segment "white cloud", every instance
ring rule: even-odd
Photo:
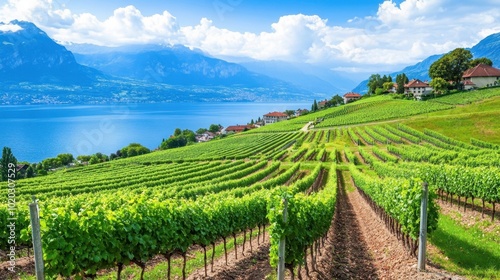
[[[350,20],[343,26],[333,26],[328,24],[328,20],[315,15],[284,15],[271,25],[271,31],[258,33],[242,32],[217,27],[210,19],[202,18],[196,26],[179,26],[176,18],[167,11],[152,15],[144,15],[134,6],[119,7],[107,19],[101,20],[89,13],[75,14],[63,6],[55,6],[51,0],[8,0],[8,3],[0,8],[0,21],[8,21],[14,18],[33,22],[42,28],[54,39],[62,42],[87,43],[110,46],[151,43],[182,44],[203,50],[215,56],[241,56],[264,60],[283,60],[325,64],[338,69],[354,67],[359,70],[364,65],[370,69],[378,65],[382,71],[397,65],[414,63],[430,55],[447,52],[457,47],[470,47],[486,36],[500,31],[500,8],[490,0],[477,0],[472,3],[465,2],[457,3],[451,0],[407,0],[397,4],[391,0],[380,2],[376,15],[365,17],[357,17]]]
[[[57,7],[54,5],[52,0],[9,0],[6,4],[0,8],[0,21],[10,21],[16,19],[34,22],[42,26],[66,27],[72,24],[71,11],[62,7]]]
[[[185,27],[181,29],[185,44],[202,49],[212,54],[229,55],[243,55],[258,59],[269,60],[267,59],[301,60],[308,59],[310,51],[314,49],[318,45],[324,45],[321,41],[325,32],[328,32],[326,21],[317,16],[308,16],[300,14],[298,15],[290,15],[281,17],[278,22],[271,24],[273,32],[263,32],[259,34],[249,33],[241,33],[215,27],[211,21],[207,19],[202,19],[199,25],[192,27]]]
[[[378,18],[385,24],[391,25],[398,24],[404,24],[411,22],[427,21],[428,19],[433,17],[437,14],[443,14],[446,10],[446,0],[407,0],[402,2],[399,6],[391,0],[387,0],[380,4],[377,14]]]
[[[133,6],[128,6],[115,10],[112,16],[102,22],[93,15],[88,13],[72,15],[74,21],[72,25],[65,29],[50,27],[51,31],[50,33],[54,39],[62,42],[83,43],[89,43],[108,46],[116,46],[130,44],[163,43],[177,43],[176,39],[179,28],[177,25],[175,17],[166,11],[161,14],[156,14],[149,16],[144,16],[138,9]]]
[[[0,31],[3,32],[16,32],[22,30],[23,28],[18,25],[14,24],[4,24],[0,23]]]

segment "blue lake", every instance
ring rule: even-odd
[[[62,153],[70,153],[74,155],[90,154],[101,152],[108,155],[133,142],[139,143],[151,149],[157,148],[163,139],[169,137],[176,128],[196,130],[202,127],[208,128],[213,123],[225,126],[240,124],[245,124],[271,111],[283,111],[288,109],[309,108],[311,103],[172,103],[150,104],[102,105],[40,105],[0,106],[0,148],[6,146],[11,148],[18,161],[39,162],[45,158],[54,157]]]

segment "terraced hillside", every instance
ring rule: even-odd
[[[18,181],[16,187],[17,216],[15,234],[17,247],[31,246],[27,207],[34,194],[39,200],[46,277],[65,277],[109,279],[124,277],[142,279],[164,279],[182,277],[221,279],[232,268],[245,266],[227,259],[227,251],[244,253],[250,263],[259,263],[264,275],[271,277],[278,258],[279,240],[286,239],[285,262],[290,274],[326,279],[376,276],[382,278],[418,277],[418,272],[411,268],[418,244],[421,186],[424,181],[429,184],[430,190],[428,231],[431,235],[430,260],[452,273],[475,279],[494,279],[500,275],[500,227],[497,205],[500,201],[500,109],[500,90],[494,88],[480,97],[477,92],[467,92],[423,102],[392,99],[388,97],[367,98],[348,105],[330,109],[211,142],[83,167],[62,170],[46,176]],[[372,211],[386,228],[388,237],[397,240],[381,251],[373,248],[370,230],[354,223]],[[349,260],[353,251],[369,253],[363,268]],[[0,248],[7,253],[9,228],[0,229]],[[0,224],[7,224],[11,213],[7,207],[0,206]],[[206,266],[214,262],[214,256],[227,260],[213,271]],[[435,268],[425,277],[432,280],[446,272]],[[3,273],[0,277],[33,278],[27,268],[26,274],[14,275]],[[342,243],[345,235],[358,236],[361,241]],[[391,259],[405,266],[389,271]],[[461,220],[463,209],[473,217],[467,222]],[[387,260],[379,260],[389,251],[398,253]],[[282,219],[286,200],[287,222]],[[250,268],[239,275],[254,275]],[[6,198],[8,190],[2,187],[0,194]],[[472,257],[464,260],[464,247]],[[315,122],[306,131],[300,130],[310,122]],[[460,218],[453,210],[460,207]],[[268,237],[259,243],[262,233]],[[392,251],[397,245],[405,249]]]

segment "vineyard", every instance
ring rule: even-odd
[[[365,101],[322,111],[281,123],[222,139],[105,163],[61,170],[47,176],[18,180],[16,188],[17,216],[15,232],[17,247],[31,247],[28,205],[34,195],[39,201],[45,272],[48,279],[63,278],[120,279],[123,271],[130,267],[138,267],[137,279],[176,279],[189,277],[186,265],[196,247],[202,252],[200,274],[205,276],[218,246],[222,246],[226,264],[229,250],[237,253],[265,236],[269,239],[266,263],[276,268],[279,257],[280,240],[285,240],[285,265],[288,277],[307,277],[311,272],[319,273],[318,260],[327,256],[344,253],[336,249],[328,254],[322,253],[331,241],[339,238],[333,230],[339,206],[347,200],[346,188],[350,185],[405,250],[409,258],[415,258],[418,246],[422,189],[423,181],[429,184],[427,233],[439,235],[442,219],[441,205],[455,203],[465,211],[480,211],[483,221],[497,225],[500,200],[500,142],[485,141],[481,135],[471,135],[467,143],[429,129],[416,129],[399,121],[377,124],[348,126],[411,116],[449,109],[464,99],[458,96],[454,99],[443,97],[444,102],[414,102],[377,97],[371,102]],[[484,271],[472,273],[473,277],[494,279],[500,272],[500,241],[498,236],[486,242],[497,246],[491,256],[493,264]],[[0,249],[8,249],[9,228],[0,228]],[[158,257],[168,265],[159,278],[153,273]],[[0,208],[0,224],[8,224],[9,211],[3,204]],[[297,132],[310,121],[316,122],[313,129]],[[323,274],[333,278],[339,272],[329,268]],[[458,269],[453,272],[470,275],[471,271]],[[0,195],[7,198],[7,188],[1,188]],[[486,236],[498,234],[499,226]],[[180,267],[180,273],[174,272],[175,265]],[[266,246],[263,240],[258,246]]]

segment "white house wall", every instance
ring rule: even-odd
[[[472,77],[471,80],[476,86],[476,87],[480,88],[487,87],[487,85],[491,85],[495,83],[494,82],[498,80],[500,83],[500,77]]]

